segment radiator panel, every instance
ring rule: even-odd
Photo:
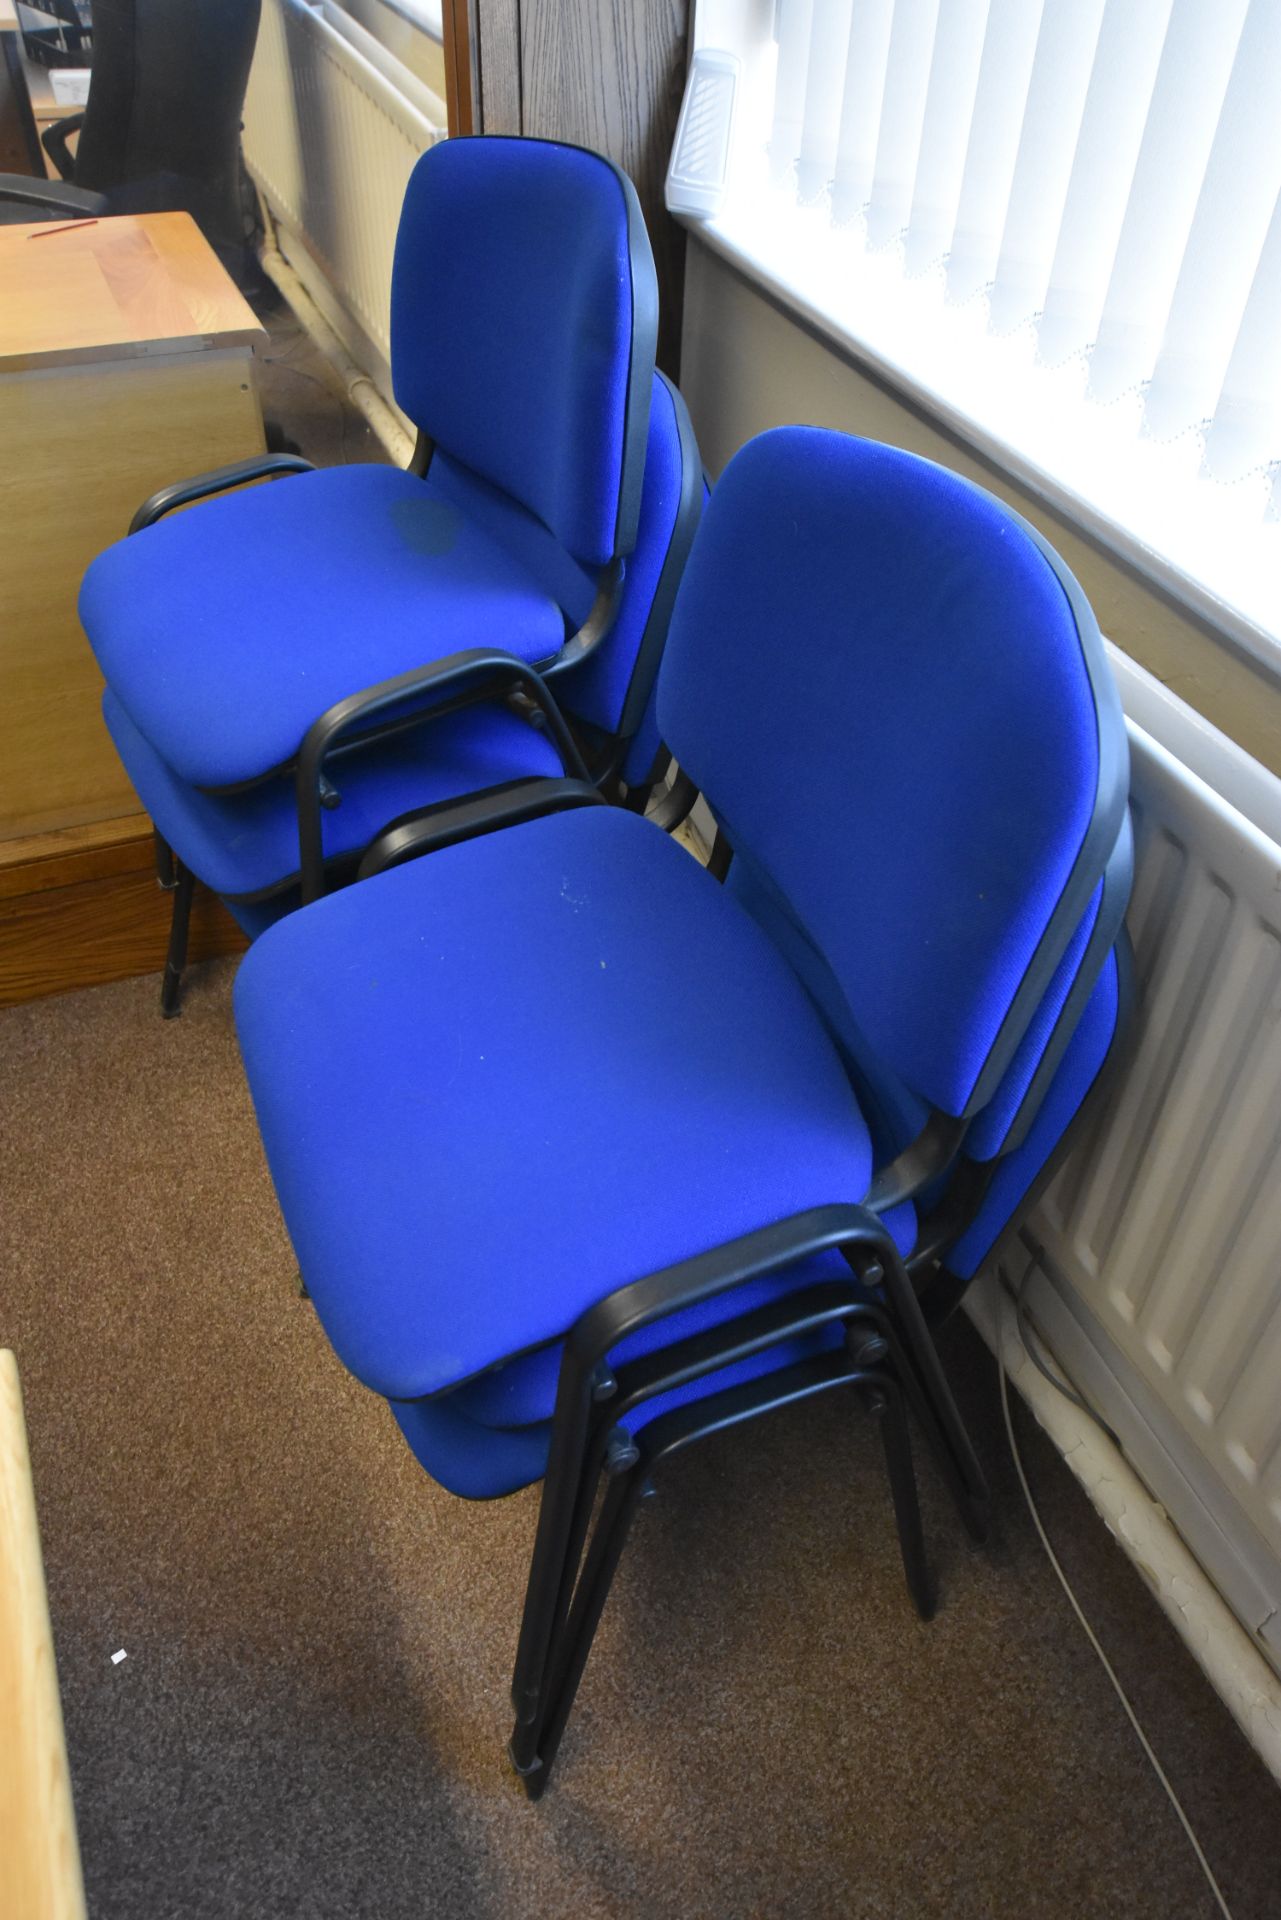
[[[396,228],[409,175],[420,153],[445,136],[382,74],[302,0],[264,0],[259,35],[246,98],[243,141],[246,164],[278,224],[305,246],[360,338],[372,344],[385,368],[390,362],[390,283]]]
[[[1198,774],[1131,722],[1137,872],[1129,922],[1134,941],[1139,1000],[1126,1070],[1021,1233],[1023,1251],[1001,1257],[1009,1279],[1033,1251],[1047,1281],[1075,1303],[1077,1323],[1097,1328],[1100,1351],[1121,1359],[1142,1380],[1147,1421],[1165,1425],[1169,1453],[1207,1469],[1198,1492],[1240,1566],[1209,1568],[1227,1594],[1247,1592],[1253,1617],[1244,1621],[1279,1660],[1281,1607],[1281,845]],[[1098,1408],[1125,1439],[1135,1408],[1120,1391]],[[1181,1515],[1168,1487],[1157,1487],[1177,1523]]]

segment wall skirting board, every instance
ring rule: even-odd
[[[168,937],[170,898],[155,883],[152,825],[140,812],[120,819],[13,840],[0,847],[0,1007],[158,971],[163,966]],[[198,887],[192,915],[189,955],[193,963],[244,950],[245,939],[221,903]]]

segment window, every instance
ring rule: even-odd
[[[692,89],[714,46],[736,57],[733,136],[723,198],[708,220],[708,238],[980,444],[1281,669],[1281,5],[1274,0],[731,0],[703,0]]]

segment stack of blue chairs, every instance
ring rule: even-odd
[[[703,1437],[838,1387],[877,1418],[909,1592],[925,1618],[936,1604],[915,1489],[914,1422],[976,1539],[986,1532],[989,1496],[930,1332],[1052,1174],[1091,1093],[1115,1066],[1130,990],[1123,920],[1132,871],[1125,727],[1095,621],[1077,584],[1041,536],[981,489],[914,455],[821,429],[787,426],[748,443],[728,466],[691,537],[645,722],[648,765],[675,756],[686,792],[701,791],[718,830],[711,871],[637,810],[557,804],[495,832],[450,808],[392,825],[364,850],[359,884],[330,891],[270,925],[242,963],[235,994],[242,1051],[271,1172],[310,1296],[340,1358],[390,1409],[426,1472],[464,1498],[489,1498],[544,1481],[514,1674],[512,1760],[532,1797],[544,1790],[638,1501],[667,1457]],[[243,720],[256,757],[283,759],[340,689],[329,670],[310,696],[290,680],[300,649],[281,649],[279,709],[268,696],[276,636],[220,631],[203,639],[194,680],[209,757],[180,770],[188,783],[247,773],[226,747]],[[147,663],[121,612],[111,642],[94,634],[113,691],[151,742],[181,703],[173,689],[149,696]],[[620,391],[628,355],[603,276],[545,287],[545,299],[599,305]],[[519,181],[526,143],[452,142],[460,208],[493,152]],[[535,673],[549,737],[577,744],[555,707],[571,681]],[[414,413],[442,451],[461,430],[434,402]],[[156,530],[96,564],[141,571]],[[520,410],[504,395],[492,431],[519,439]],[[322,497],[319,476],[279,487],[281,498]],[[578,558],[611,567],[607,530]],[[520,310],[515,275],[493,330]],[[253,513],[253,494],[227,503],[223,522]],[[566,760],[547,783],[582,780]],[[271,713],[241,711],[254,687]],[[425,329],[433,356],[453,347]]]
[[[194,880],[220,894],[251,938],[295,906],[353,878],[367,845],[386,824],[410,815],[436,817],[470,795],[472,830],[621,793],[641,806],[660,771],[651,695],[676,587],[706,494],[695,439],[680,394],[654,367],[658,299],[652,255],[631,181],[599,156],[545,141],[466,138],[433,147],[415,167],[397,235],[391,311],[394,392],[419,433],[409,471],[366,464],[315,472],[297,455],[271,454],[167,487],[138,509],[131,534],[92,563],[81,590],[80,616],[107,683],[103,714],[124,765],[159,834],[161,877],[176,893],[162,1007],[177,1012]]]

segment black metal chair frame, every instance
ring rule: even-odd
[[[531,1798],[544,1790],[635,1508],[659,1464],[698,1439],[841,1385],[853,1386],[878,1416],[907,1587],[921,1618],[931,1618],[936,1597],[926,1558],[906,1412],[914,1413],[973,1539],[986,1538],[989,1499],[984,1478],[955,1406],[905,1266],[886,1230],[868,1207],[844,1205],[813,1209],[621,1288],[584,1314],[566,1340],[553,1419],[551,1444],[512,1685],[515,1720],[509,1755]],[[635,1330],[828,1248],[839,1248],[852,1270],[850,1283],[821,1282],[777,1303],[748,1312],[614,1369],[607,1356]],[[844,1347],[670,1410],[632,1436],[618,1424],[622,1416],[661,1394],[798,1336],[837,1324],[844,1329]],[[591,1525],[597,1482],[602,1471],[608,1483],[599,1515]]]
[[[937,1595],[926,1555],[907,1416],[912,1411],[972,1541],[985,1542],[991,1513],[989,1492],[929,1333],[953,1309],[965,1288],[938,1263],[980,1207],[995,1166],[964,1163],[953,1201],[924,1222],[913,1257],[904,1262],[877,1213],[920,1191],[956,1159],[965,1129],[937,1114],[914,1143],[874,1181],[867,1205],[816,1208],[621,1288],[583,1314],[566,1339],[553,1418],[551,1443],[512,1684],[515,1722],[508,1755],[531,1800],[545,1791],[638,1500],[651,1492],[657,1466],[697,1440],[839,1386],[851,1385],[878,1419],[906,1583],[920,1618],[932,1618]],[[830,1247],[839,1247],[851,1269],[851,1283],[822,1282],[613,1369],[609,1353],[637,1329]],[[618,1424],[623,1415],[657,1396],[787,1340],[836,1324],[844,1327],[844,1347],[668,1411],[632,1434]],[[1021,1207],[996,1244],[1004,1245],[1061,1167],[1097,1099],[1113,1084],[1125,1051],[1118,1043]],[[1134,1004],[1128,948],[1120,941],[1119,1041]],[[607,1487],[593,1528],[596,1487],[603,1473]]]

